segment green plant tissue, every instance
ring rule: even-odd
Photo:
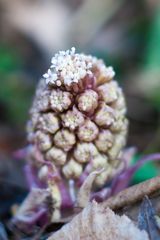
[[[147,163],[142,166],[142,167],[137,170],[132,179],[132,181],[134,184],[139,183],[146,180],[156,176],[158,175],[158,169],[155,164],[156,163],[150,162]],[[132,164],[134,164],[139,160],[141,156],[137,156],[133,159]]]

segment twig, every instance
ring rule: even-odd
[[[159,190],[160,190],[160,176],[158,176],[156,177],[141,183],[128,188],[120,192],[116,195],[110,198],[101,204],[103,204],[103,206],[108,207],[114,210],[117,209],[130,205],[140,200],[146,195],[151,195]]]

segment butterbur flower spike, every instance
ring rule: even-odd
[[[75,52],[75,48],[71,48],[71,50],[61,51],[55,55],[52,59],[50,68],[40,81],[37,88],[33,104],[30,110],[30,119],[27,125],[28,139],[30,146],[30,151],[27,156],[28,164],[36,169],[38,181],[42,181],[50,192],[53,202],[53,209],[57,210],[53,213],[52,220],[62,217],[63,212],[61,207],[67,205],[66,200],[72,201],[72,206],[75,204],[79,185],[82,185],[89,174],[95,171],[102,169],[95,177],[92,189],[92,195],[101,189],[103,190],[104,185],[121,169],[124,164],[122,160],[122,151],[126,143],[128,121],[125,116],[126,112],[126,107],[125,100],[122,89],[114,79],[115,73],[112,67],[107,67],[102,60],[100,60],[93,56]],[[45,161],[39,161],[39,157],[34,153],[36,148],[39,154]],[[45,163],[50,163],[54,166],[53,174],[51,169],[47,170],[48,164]],[[52,175],[58,175],[59,179],[48,177]],[[68,194],[66,199],[64,195]]]

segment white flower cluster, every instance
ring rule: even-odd
[[[46,80],[46,84],[56,85],[58,86],[65,85],[69,86],[73,83],[78,83],[80,79],[84,78],[87,74],[92,75],[92,67],[97,64],[101,72],[102,72],[111,79],[115,74],[112,67],[106,67],[102,60],[98,60],[97,58],[90,55],[79,54],[75,53],[75,48],[73,47],[72,46],[71,50],[63,51],[59,51],[59,53],[55,54],[51,61],[52,64],[47,73],[46,72],[43,76]]]
[[[76,54],[75,52],[75,48],[73,47],[72,46],[71,50],[63,51],[59,51],[59,53],[55,54],[51,61],[52,64],[50,68],[46,74],[44,74],[44,78],[46,78],[46,83],[49,84],[54,84],[61,87],[62,83],[69,86],[73,83],[78,83],[79,80],[83,78],[88,74],[92,74],[93,73],[89,70],[92,68],[92,63],[88,57],[89,56],[87,56],[83,54]]]

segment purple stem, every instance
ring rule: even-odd
[[[38,221],[46,214],[47,214],[47,209],[43,208],[39,209],[37,212],[33,212],[33,213],[29,215],[30,214],[26,215],[22,215],[17,217],[13,219],[13,223],[23,222],[23,223],[27,224],[31,224],[31,225],[36,223]]]
[[[44,184],[43,184],[38,180],[37,175],[37,169],[33,166],[30,164],[26,164],[24,168],[24,170],[25,174],[29,189],[31,190],[33,187],[37,188],[41,188],[44,187]]]
[[[18,216],[12,219],[11,223],[13,227],[13,231],[15,227],[19,229],[21,231],[27,233],[25,234],[29,234],[33,232],[36,225],[37,224],[42,227],[49,223],[48,210],[45,208],[41,208],[40,210],[39,208],[37,212],[33,212],[27,215]]]
[[[77,202],[76,201],[76,197],[75,188],[75,181],[72,179],[70,179],[68,185],[69,189],[69,193],[73,203]]]
[[[78,180],[77,185],[79,188],[81,186],[89,174],[92,168],[92,164],[90,161],[85,168],[82,174]]]
[[[136,171],[144,164],[151,161],[159,161],[160,159],[160,153],[154,153],[156,154],[151,154],[143,157],[132,166],[125,170],[120,173],[113,182],[111,187],[112,191],[111,190],[111,195],[114,195],[122,190],[128,186],[131,179]]]
[[[98,202],[101,202],[108,198],[109,195],[110,197],[111,189],[112,188],[105,188],[97,192],[93,193],[92,193],[91,197],[91,201],[94,200]]]
[[[19,149],[13,152],[13,157],[19,160],[20,159],[25,159],[27,154],[28,148],[29,147],[24,147],[26,148]]]
[[[61,177],[59,172],[53,164],[54,163],[49,162],[51,161],[46,161],[43,156],[38,149],[38,148],[37,146],[35,152],[35,156],[37,160],[38,161],[40,161],[38,162],[47,166],[49,170],[48,178],[56,180],[61,180]]]
[[[67,188],[65,184],[61,181],[58,183],[58,186],[60,190],[62,199],[62,203],[61,207],[62,209],[67,208],[72,208],[73,206],[73,202],[71,198]]]

